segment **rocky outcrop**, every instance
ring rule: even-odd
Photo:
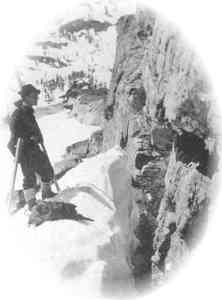
[[[102,130],[98,130],[93,133],[88,139],[74,143],[74,144],[68,146],[64,155],[64,159],[67,160],[83,159],[84,158],[93,156],[101,152],[103,140],[103,132]]]
[[[114,145],[118,144],[127,151],[129,158],[128,166],[131,171],[133,187],[142,193],[143,208],[140,214],[140,222],[137,232],[140,244],[132,258],[135,276],[140,279],[153,277],[164,270],[170,260],[173,265],[177,257],[181,257],[181,253],[191,249],[191,240],[195,239],[197,223],[202,223],[210,201],[208,190],[212,183],[212,179],[217,169],[216,133],[212,128],[210,119],[211,99],[208,83],[201,67],[193,51],[189,49],[176,31],[150,11],[145,9],[138,9],[136,15],[128,15],[120,18],[117,25],[117,42],[116,55],[107,103],[104,113],[105,120],[103,150],[108,149]],[[213,147],[208,148],[208,139],[213,143]]]
[[[206,222],[208,208],[210,200],[210,193],[211,181],[208,177],[203,175],[198,171],[195,162],[185,166],[182,162],[176,160],[176,156],[174,152],[171,155],[170,161],[165,179],[165,192],[160,207],[159,213],[157,218],[158,224],[155,234],[154,243],[153,268],[155,277],[157,269],[164,274],[164,271],[168,271],[173,265],[173,268],[177,267],[186,256],[188,254],[189,250],[198,240],[200,232]]]
[[[102,126],[104,122],[103,112],[105,107],[105,104],[106,96],[102,96],[89,94],[90,95],[82,95],[77,97],[77,98],[70,101],[72,104],[72,109],[70,113],[71,116],[75,117],[79,122],[87,125]]]
[[[38,201],[37,205],[34,207],[29,217],[29,221],[28,222],[29,225],[38,226],[42,225],[45,222],[63,220],[73,220],[81,222],[93,222],[93,220],[82,215],[77,212],[76,207],[76,206],[70,203],[66,203],[59,201]]]
[[[79,19],[72,21],[60,26],[59,31],[59,32],[63,38],[65,36],[71,40],[74,34],[84,30],[89,30],[93,28],[95,31],[96,32],[101,32],[106,31],[108,27],[112,26],[113,25],[108,22],[103,22],[96,20],[88,20]]]

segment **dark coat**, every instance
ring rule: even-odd
[[[27,150],[34,147],[39,143],[43,143],[43,139],[42,134],[34,115],[34,109],[23,104],[21,100],[15,103],[16,108],[15,110],[11,116],[9,125],[11,133],[11,137],[9,143],[8,142],[8,147],[12,154],[14,155],[16,150],[16,146],[18,139],[18,138],[22,138],[22,147]]]

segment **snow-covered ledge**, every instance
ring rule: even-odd
[[[63,220],[52,222],[47,222],[35,228],[24,229],[23,225],[19,227],[20,234],[24,236],[26,250],[30,253],[39,264],[43,271],[50,268],[61,285],[75,294],[88,292],[92,296],[102,296],[106,295],[123,296],[136,294],[132,272],[130,268],[130,255],[137,242],[133,232],[137,222],[137,214],[133,204],[134,193],[131,185],[130,174],[127,168],[127,154],[117,146],[104,153],[88,159],[65,175],[61,181],[62,188],[75,187],[80,190],[69,201],[76,205],[79,213],[94,219],[94,222],[87,225],[73,221]],[[16,223],[17,229],[19,221],[25,224],[24,214],[20,213],[11,221]]]

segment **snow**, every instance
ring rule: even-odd
[[[62,155],[64,155],[66,147],[71,145],[76,142],[90,138],[93,132],[97,131],[100,127],[92,126],[88,126],[81,124],[73,118],[69,116],[66,111],[62,111],[53,115],[49,115],[41,118],[38,121],[41,130],[43,134],[46,148],[49,154],[50,159],[53,163],[58,161],[62,159]]]
[[[58,76],[62,77],[66,81],[73,72],[84,72],[86,79],[88,75],[92,75],[90,70],[94,70],[93,77],[94,81],[102,84],[108,87],[111,79],[111,70],[114,64],[116,45],[116,31],[115,26],[110,26],[107,30],[97,33],[93,30],[88,31],[82,30],[75,34],[77,42],[66,39],[67,46],[65,46],[60,49],[50,47],[46,49],[42,49],[41,46],[35,45],[32,47],[27,55],[47,56],[48,57],[65,62],[67,66],[56,68],[47,64],[39,62],[35,62],[26,57],[19,68],[19,73],[22,83],[31,83],[38,86],[41,80],[46,81],[54,79]],[[60,42],[64,40],[64,38],[60,38],[57,33],[49,39],[54,42]],[[86,36],[90,35],[91,40],[90,42]],[[60,91],[60,95],[65,93],[64,91]]]
[[[111,74],[114,63],[116,47],[116,40],[117,36],[116,27],[116,22],[122,15],[135,13],[136,8],[134,1],[127,1],[122,0],[117,2],[108,0],[110,1],[91,1],[90,4],[76,5],[75,9],[68,11],[50,26],[37,42],[51,41],[51,42],[67,44],[60,49],[49,47],[45,50],[37,43],[32,45],[25,54],[21,62],[17,66],[16,73],[12,77],[8,93],[9,95],[5,98],[12,102],[16,100],[17,92],[23,84],[31,83],[42,89],[41,82],[47,83],[51,80],[55,80],[58,76],[64,80],[64,89],[60,88],[55,91],[50,91],[50,97],[55,101],[68,90],[70,86],[68,78],[73,72],[84,71],[85,79],[93,77],[94,83],[109,87],[111,78]],[[74,34],[76,40],[73,41],[59,34],[58,30],[60,26],[80,18],[96,20],[102,22],[108,22],[112,25],[105,30],[97,33],[93,28],[89,30],[82,30]],[[50,57],[56,61],[58,60],[68,65],[57,67],[29,59],[27,55],[36,56],[41,56]],[[41,99],[41,105],[44,105],[45,99]]]
[[[68,172],[59,182],[61,189],[70,188],[71,193],[63,200],[75,204],[79,213],[95,221],[87,225],[73,221],[63,220],[45,223],[35,228],[27,226],[28,219],[26,210],[21,210],[15,215],[7,217],[5,201],[0,202],[1,221],[4,225],[4,235],[7,231],[8,241],[1,247],[6,250],[12,259],[9,263],[9,268],[13,268],[14,278],[19,278],[22,267],[24,278],[24,291],[28,288],[25,284],[30,279],[39,281],[43,290],[52,288],[56,292],[64,297],[70,292],[70,298],[87,294],[91,299],[111,294],[118,296],[136,295],[133,279],[129,263],[131,252],[137,242],[133,232],[137,216],[133,208],[134,193],[130,184],[131,180],[127,165],[127,154],[118,146],[106,152],[85,160],[75,168]],[[87,76],[91,69],[95,69],[94,80],[98,83],[105,83],[108,88],[115,56],[116,36],[115,22],[129,4],[119,0],[119,9],[111,1],[106,1],[109,15],[105,15],[100,1],[97,6],[97,10],[88,7],[88,16],[102,21],[110,21],[113,25],[105,31],[97,34],[91,29],[90,34],[93,39],[91,45],[85,36],[78,36],[78,42],[68,41],[68,45],[60,50],[51,48],[47,50],[42,50],[36,45],[29,54],[36,55],[46,55],[64,61],[69,61],[69,66],[58,69],[42,63],[36,63],[26,58],[17,75],[12,79],[9,91],[12,101],[17,100],[17,92],[21,84],[32,83],[38,86],[41,80],[46,81],[61,76],[67,84],[67,77],[74,71],[84,71]],[[61,160],[67,146],[79,141],[88,139],[99,127],[82,125],[64,111],[39,118],[38,122],[43,134],[46,148],[52,164]],[[6,148],[9,137],[9,132],[5,125],[0,128],[1,141],[0,148],[1,156],[8,168],[4,168],[4,176],[1,180],[1,187],[2,196],[5,200],[9,188],[11,175],[14,166],[12,156]],[[45,40],[61,42],[67,42],[67,39],[59,38],[57,34],[45,35]],[[16,182],[16,189],[20,189],[22,185],[22,175],[19,167]],[[57,23],[54,31],[63,23],[68,21],[68,16]],[[75,13],[69,12],[70,20],[80,17]],[[58,89],[55,93],[55,100],[60,95]],[[44,104],[43,98],[40,104]],[[5,237],[1,235],[5,242]]]
[[[121,0],[117,1],[113,0],[91,0],[90,3],[83,3],[77,9],[73,10],[71,9],[65,13],[63,17],[58,20],[57,25],[62,25],[68,22],[73,21],[73,19],[85,18],[89,18],[99,20],[102,22],[107,21],[113,23],[115,23],[122,15],[135,13],[136,5],[134,1],[128,0],[129,1]]]
[[[38,264],[41,269],[51,271],[55,276],[58,283],[65,288],[76,293],[77,288],[84,291],[84,287],[94,295],[100,296],[111,293],[123,296],[130,292],[134,294],[134,283],[130,269],[127,261],[130,255],[131,244],[133,243],[133,234],[130,230],[130,220],[129,215],[133,195],[130,188],[129,174],[126,168],[127,156],[120,148],[117,147],[105,153],[92,158],[80,165],[64,176],[61,182],[61,186],[75,187],[81,191],[68,201],[77,205],[78,211],[88,217],[94,219],[94,222],[87,225],[72,221],[66,221],[48,222],[36,228],[27,228],[27,219],[22,211],[12,218],[10,221],[16,229],[16,235],[21,236],[26,250]]]
[[[43,134],[45,146],[46,148],[52,164],[62,160],[62,156],[66,153],[65,152],[66,147],[71,145],[76,142],[88,139],[93,133],[100,128],[96,126],[88,126],[81,124],[73,118],[68,115],[67,111],[64,110],[59,112],[52,115],[47,115],[39,119],[38,122],[40,128]],[[2,154],[3,161],[7,162],[8,168],[4,177],[3,182],[5,181],[7,186],[9,186],[10,182],[11,173],[13,168],[13,160],[11,155],[6,148],[10,137],[9,131],[6,125],[2,125],[0,129],[0,134],[2,143],[0,146],[0,150]],[[22,176],[21,171],[19,166],[18,171],[18,175],[16,181],[16,189],[22,189]]]
[[[119,296],[136,294],[132,276],[128,261],[132,250],[136,242],[133,232],[133,224],[131,218],[133,211],[133,192],[130,182],[130,174],[127,168],[127,153],[117,146],[109,151],[85,160],[75,168],[68,172],[59,182],[62,189],[69,188],[74,190],[63,200],[75,204],[79,213],[94,220],[94,222],[87,225],[73,221],[63,220],[45,223],[36,228],[27,227],[27,217],[24,210],[9,218],[4,217],[4,223],[15,239],[19,239],[25,257],[32,262],[31,271],[36,273],[39,268],[44,275],[44,282],[53,281],[54,285],[66,293],[68,292],[72,295],[89,293],[91,298],[112,294]],[[92,126],[84,126],[68,116],[65,111],[43,117],[39,120],[50,156],[53,161],[59,159],[64,152],[64,148],[74,142],[89,137],[96,128]],[[8,153],[4,156],[9,162],[9,170],[5,173],[6,177],[10,176],[13,164],[12,159]],[[1,133],[6,140],[9,134],[6,128],[1,128]],[[26,276],[32,276],[29,270]],[[24,267],[23,275],[28,268]]]

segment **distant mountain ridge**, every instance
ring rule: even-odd
[[[60,96],[65,94],[72,86],[74,82],[82,84],[84,82],[92,89],[102,88],[108,90],[115,57],[116,39],[116,26],[106,21],[101,21],[93,19],[86,20],[82,19],[77,19],[58,26],[56,30],[48,35],[45,39],[37,42],[25,58],[24,64],[18,71],[21,83],[32,83],[39,87],[42,91],[42,101],[50,102],[58,100]]]
[[[108,22],[103,22],[96,20],[89,20],[77,19],[61,26],[60,26],[59,30],[60,34],[64,36],[64,35],[69,33],[72,34],[76,32],[78,32],[82,30],[87,30],[94,29],[97,33],[102,31],[106,31],[110,25],[111,27],[112,25],[112,24]]]

